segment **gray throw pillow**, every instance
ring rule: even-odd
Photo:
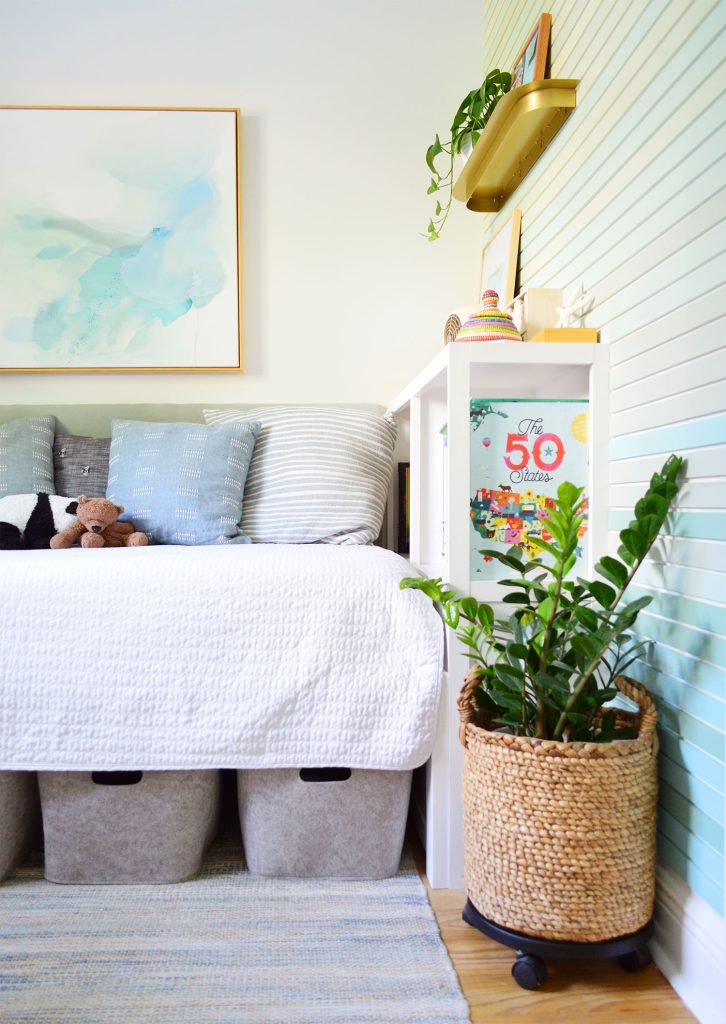
[[[254,408],[250,410],[203,410],[206,422],[213,425],[254,421],[261,425],[245,486],[242,529],[256,543],[298,543],[365,544],[375,541],[380,532],[391,477],[396,431],[394,420],[369,411],[346,407],[289,405]]]
[[[55,427],[55,416],[44,416],[15,420],[0,424],[0,496],[39,493],[55,494],[53,463],[53,443]]]
[[[83,494],[89,497],[104,497],[106,493],[111,439],[61,434],[57,434],[53,449],[56,488],[58,493],[75,497]]]

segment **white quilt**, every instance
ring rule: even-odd
[[[399,581],[410,569],[398,555],[375,547],[232,545],[215,547],[157,547],[126,549],[0,552],[0,769],[167,769],[317,766],[344,766],[375,769],[407,769],[421,764],[432,751],[442,670],[443,627],[430,602],[421,593],[399,590]]]

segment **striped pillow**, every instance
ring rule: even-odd
[[[396,430],[393,420],[367,411],[334,407],[294,405],[255,408],[250,410],[203,410],[207,424],[254,421],[261,425],[245,486],[242,525],[243,532],[258,543],[300,543],[363,544],[372,542],[379,536],[391,476]]]

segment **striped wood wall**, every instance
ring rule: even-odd
[[[726,87],[726,3],[718,0],[485,0],[485,68],[510,68],[542,9],[552,12],[552,76],[580,79],[575,113],[503,210],[484,221],[485,242],[517,206],[523,211],[519,286],[569,287],[582,281],[596,299],[587,324],[601,328],[601,341],[611,347],[610,527],[622,528],[649,476],[672,450],[687,457],[687,480],[671,532],[641,571],[636,592],[656,598],[638,628],[658,644],[634,673],[658,695],[661,721],[661,772],[660,857],[718,912],[724,914],[724,774],[726,627],[726,287],[724,280],[726,237],[726,108],[721,95]]]

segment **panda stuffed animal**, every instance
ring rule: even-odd
[[[67,497],[39,493],[35,494],[11,495],[0,498],[0,550],[9,550],[49,548],[51,537],[74,523],[78,502]]]

